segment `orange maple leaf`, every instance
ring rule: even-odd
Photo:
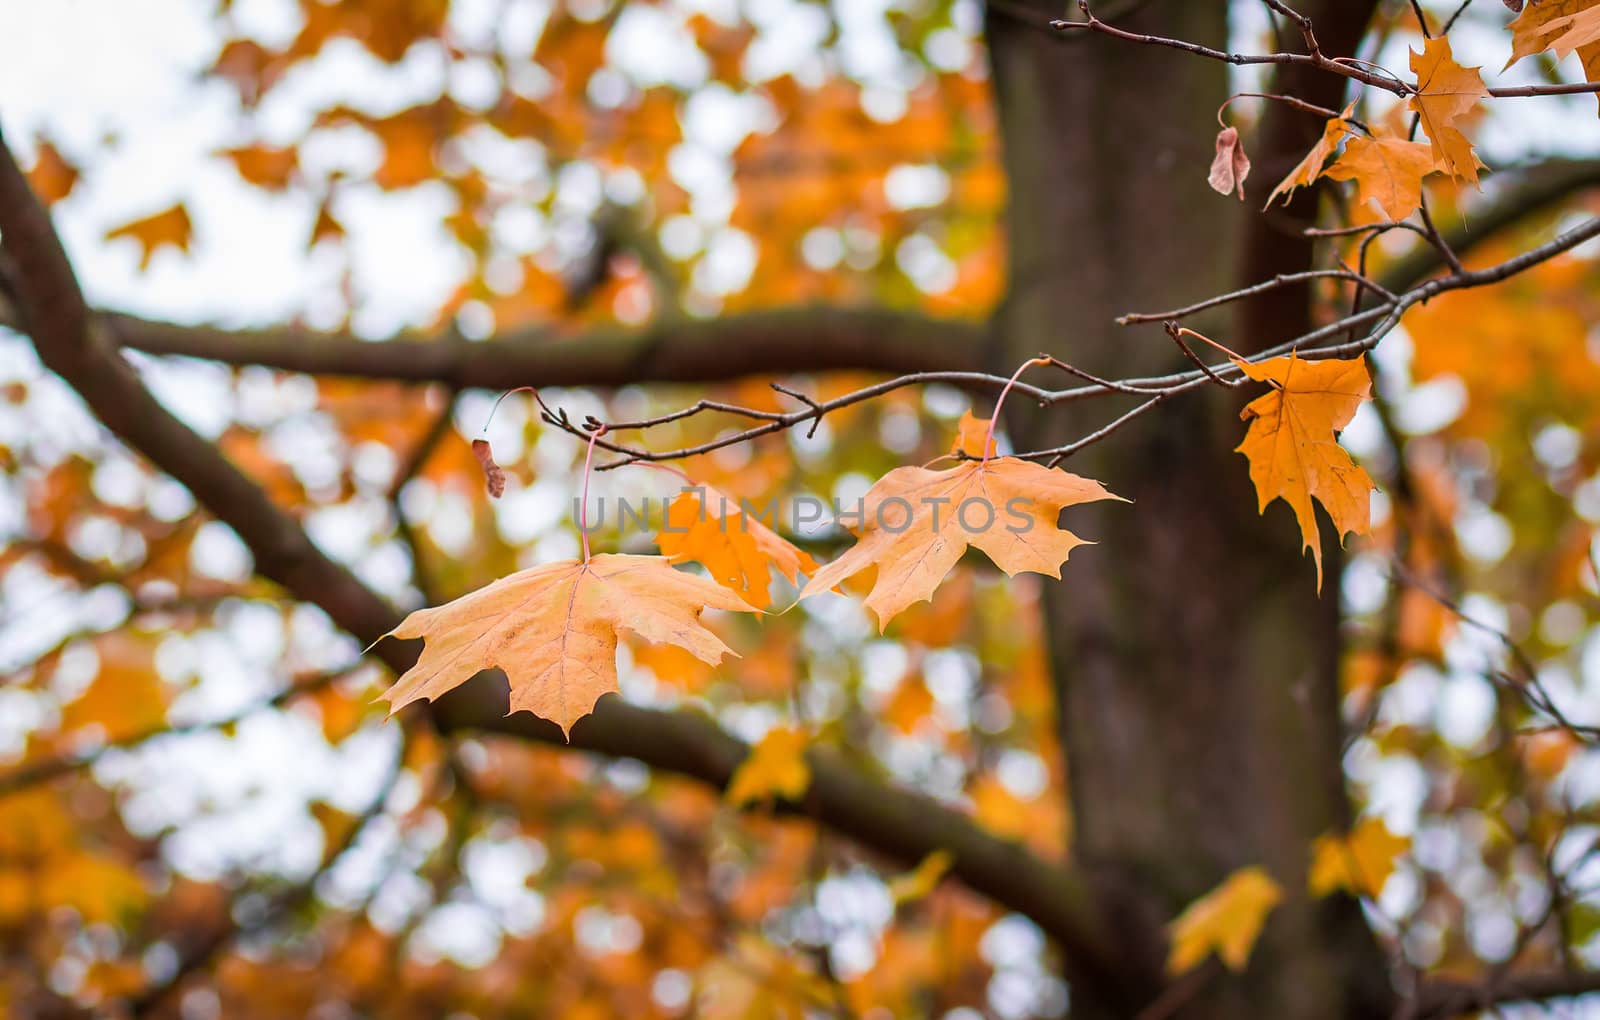
[[[1548,45],[1558,58],[1564,58],[1572,52],[1600,41],[1600,7],[1591,7],[1571,14],[1551,19],[1548,26],[1559,33]]]
[[[744,513],[742,506],[711,486],[700,485],[683,490],[667,507],[663,530],[657,535],[657,546],[674,563],[696,561],[707,569],[714,580],[740,595],[750,606],[762,610],[771,605],[769,569],[775,567],[791,583],[797,583],[800,573],[812,574],[818,566],[813,558],[774,532],[753,515]]]
[[[815,573],[800,594],[804,598],[830,589],[873,564],[879,568],[865,603],[876,614],[882,630],[890,619],[917,601],[927,600],[970,545],[977,547],[1010,576],[1026,570],[1060,578],[1060,567],[1073,548],[1086,543],[1070,532],[1056,527],[1061,508],[1085,502],[1117,498],[1098,482],[1013,457],[972,460],[942,472],[915,466],[900,467],[886,474],[864,495],[856,545]]]
[[[288,188],[298,167],[298,150],[293,147],[277,148],[258,144],[252,146],[223,150],[218,153],[231,161],[240,177],[248,183],[261,188],[280,192]]]
[[[714,582],[673,568],[663,556],[597,555],[586,562],[563,560],[515,573],[442,606],[414,611],[388,636],[426,639],[421,657],[382,697],[391,703],[391,713],[418,699],[433,700],[486,669],[502,668],[510,682],[510,712],[524,710],[557,723],[568,734],[573,723],[590,712],[601,695],[618,690],[615,656],[619,632],[627,631],[649,642],[677,645],[713,665],[732,651],[698,620],[705,608],[750,612],[753,608]]]
[[[1370,399],[1371,381],[1363,359],[1304,361],[1293,354],[1257,363],[1234,361],[1251,380],[1273,383],[1273,391],[1252,401],[1240,414],[1250,424],[1245,437],[1236,450],[1248,458],[1261,512],[1279,496],[1291,506],[1299,523],[1305,547],[1311,550],[1316,563],[1319,591],[1322,579],[1322,554],[1319,530],[1311,500],[1320,501],[1341,534],[1370,531],[1370,491],[1375,488],[1369,476],[1336,441],[1335,434],[1350,422],[1361,402]]]
[[[1576,50],[1589,81],[1600,79],[1600,39],[1589,34],[1589,28],[1600,15],[1600,7],[1595,0],[1541,0],[1540,4],[1527,4],[1511,24],[1513,51],[1505,66],[1509,67],[1520,59],[1547,49],[1554,49],[1560,58]]]
[[[1174,976],[1187,972],[1215,952],[1227,967],[1236,972],[1244,969],[1269,913],[1283,899],[1283,891],[1263,868],[1252,866],[1234,871],[1222,884],[1188,906],[1168,927],[1171,946],[1166,967],[1168,974]]]
[[[1298,187],[1310,185],[1319,177],[1328,158],[1333,153],[1348,130],[1348,123],[1342,117],[1330,119],[1326,121],[1323,135],[1303,159],[1273,190],[1263,208],[1269,207],[1282,194],[1286,203]],[[1345,109],[1344,114],[1348,115],[1353,110],[1353,104]]]
[[[1437,169],[1428,143],[1411,141],[1395,137],[1368,137],[1354,136],[1347,143],[1344,151],[1324,173],[1332,179],[1356,181],[1360,202],[1374,202],[1390,220],[1402,220],[1421,205],[1422,179]]]
[[[1313,842],[1308,887],[1313,896],[1324,896],[1341,889],[1359,896],[1376,897],[1381,893],[1387,880],[1394,871],[1398,857],[1409,849],[1412,840],[1393,834],[1379,817],[1368,817],[1346,834],[1330,833],[1319,837]]]
[[[965,411],[958,424],[956,438],[951,449],[951,454],[962,454],[970,458],[981,458],[987,455],[993,456],[997,446],[991,435],[991,419],[978,419],[969,411]]]
[[[37,145],[37,154],[34,166],[26,174],[31,187],[44,205],[49,206],[68,196],[80,178],[78,169],[67,161],[56,146],[48,140],[40,140]]]
[[[735,771],[725,792],[725,798],[732,805],[739,806],[771,800],[798,801],[805,793],[811,783],[811,769],[803,754],[810,739],[804,731],[780,727],[769,731],[755,746]]]
[[[1470,141],[1460,129],[1459,123],[1488,93],[1478,67],[1463,67],[1454,60],[1448,38],[1441,36],[1427,40],[1422,52],[1411,51],[1410,67],[1417,76],[1417,92],[1409,101],[1410,108],[1421,117],[1422,125],[1429,137],[1436,166],[1441,170],[1475,184],[1478,180],[1478,169],[1483,166],[1473,149]]]
[[[133,238],[141,247],[141,255],[139,266],[141,271],[147,269],[154,252],[165,246],[174,247],[188,253],[193,230],[191,221],[184,203],[178,203],[170,208],[110,230],[104,236],[107,241],[125,237]]]

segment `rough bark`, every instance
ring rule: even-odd
[[[1387,996],[1383,962],[1350,903],[1310,903],[1304,894],[1310,842],[1345,823],[1347,811],[1339,760],[1337,560],[1321,597],[1289,514],[1279,507],[1260,519],[1243,458],[1231,451],[1241,433],[1238,394],[1210,393],[1173,402],[1064,466],[1099,479],[1135,503],[1078,508],[1068,516],[1076,531],[1103,544],[1079,552],[1044,597],[1072,806],[1074,853],[1094,879],[1125,956],[1128,998],[1137,1007],[1162,987],[1163,924],[1237,867],[1262,864],[1283,885],[1290,899],[1275,911],[1244,976],[1217,971],[1180,996],[1177,1017],[1349,1017],[1381,1013]],[[1014,286],[1000,320],[990,368],[1014,365],[1042,349],[1112,378],[1169,370],[1182,358],[1157,327],[1121,328],[1112,321],[1123,312],[1170,307],[1230,288],[1238,257],[1237,204],[1206,186],[1214,112],[1227,94],[1226,66],[1176,52],[1081,34],[1065,45],[1025,22],[990,9],[988,31],[1012,201],[1008,227]],[[1226,40],[1226,5],[1171,0],[1138,4],[1119,26],[1217,46]],[[1058,445],[1103,424],[1109,410],[1099,406],[1038,413],[1018,406],[1009,424],[1028,448]],[[1275,331],[1308,314],[1304,296],[1252,307],[1253,330]],[[1129,1015],[1129,1003],[1077,997],[1073,1015]],[[1283,260],[1266,274],[1303,269],[1302,244],[1270,245]]]

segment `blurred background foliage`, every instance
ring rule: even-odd
[[[730,808],[703,787],[639,767],[491,737],[447,743],[405,716],[388,722],[372,700],[391,680],[323,615],[252,576],[249,553],[184,491],[107,437],[16,334],[0,334],[0,526],[0,998],[15,1016],[356,1017],[1012,1018],[1063,1015],[1069,998],[1042,934],[950,882],[892,886],[896,871],[809,824]],[[172,0],[175,22],[127,14],[110,46],[158,52],[169,93],[103,68],[109,101],[45,76],[33,106],[4,113],[97,301],[165,319],[484,340],[534,331],[552,344],[588,342],[594,329],[815,302],[875,303],[979,321],[1006,287],[996,130],[976,2],[484,0]],[[1572,720],[1600,724],[1594,527],[1600,519],[1600,298],[1592,246],[1501,285],[1452,295],[1410,313],[1377,355],[1379,403],[1346,436],[1380,483],[1376,534],[1345,566],[1347,773],[1360,804],[1413,842],[1368,914],[1384,938],[1417,967],[1472,974],[1517,952],[1600,963],[1600,757],[1565,731],[1523,734],[1522,659]],[[698,705],[745,739],[797,725],[865,770],[960,805],[990,829],[1058,857],[1072,844],[1033,582],[969,566],[880,635],[857,604],[827,599],[763,621],[713,620],[744,657],[712,670],[669,648],[624,650],[623,694],[646,705]],[[531,397],[477,392],[134,357],[156,393],[303,520],[318,543],[401,606],[435,603],[579,547],[569,511],[583,449],[538,421]],[[967,396],[934,386],[839,411],[815,431],[697,458],[694,476],[738,497],[853,499],[888,468],[944,454]],[[786,408],[761,381],[543,394],[573,412],[634,419],[707,398]],[[1548,126],[1486,124],[1497,166],[1551,151]],[[597,477],[598,497],[666,495],[677,482],[636,468]],[[486,425],[511,486],[491,502],[468,444]],[[1503,10],[1481,2],[1458,31],[1490,53],[1504,48]],[[29,10],[9,19],[74,54],[71,19]],[[1567,209],[1473,255],[1487,265],[1550,233]],[[651,437],[665,447],[711,440],[726,424],[702,415]],[[1415,41],[1397,3],[1375,31],[1374,51]],[[596,547],[649,552],[649,537],[609,529]],[[790,537],[827,556],[843,539],[827,528]],[[125,122],[106,114],[120,86],[142,98]],[[810,393],[844,392],[865,376],[806,379]],[[1257,4],[1238,3],[1241,39],[1262,31]],[[1525,935],[1554,911],[1560,937]]]

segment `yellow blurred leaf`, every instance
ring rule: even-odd
[[[913,870],[898,876],[889,883],[889,890],[894,903],[898,905],[919,900],[931,894],[949,871],[954,862],[954,856],[950,851],[941,849],[928,854]]]
[[[811,781],[811,771],[803,755],[809,739],[806,733],[797,729],[777,728],[768,732],[735,771],[725,794],[727,801],[736,807],[767,800],[795,801],[803,796]]]
[[[1313,844],[1308,886],[1312,895],[1321,897],[1342,889],[1359,896],[1376,897],[1395,868],[1395,860],[1410,847],[1411,839],[1394,835],[1380,818],[1370,817],[1361,822],[1346,835],[1331,833],[1317,838]]]
[[[1212,891],[1189,905],[1168,927],[1171,946],[1166,969],[1170,975],[1183,974],[1215,952],[1229,969],[1240,972],[1245,967],[1269,913],[1282,899],[1282,889],[1261,867],[1251,866],[1237,870]]]

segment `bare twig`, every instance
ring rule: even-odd
[[[1164,321],[1182,318],[1188,315],[1271,291],[1281,287],[1319,279],[1334,279],[1352,282],[1359,288],[1370,290],[1392,302],[1396,300],[1396,296],[1364,276],[1348,270],[1309,270],[1300,272],[1279,275],[1270,280],[1239,289],[1179,308],[1156,313],[1131,313],[1118,317],[1117,324],[1122,325]]]

